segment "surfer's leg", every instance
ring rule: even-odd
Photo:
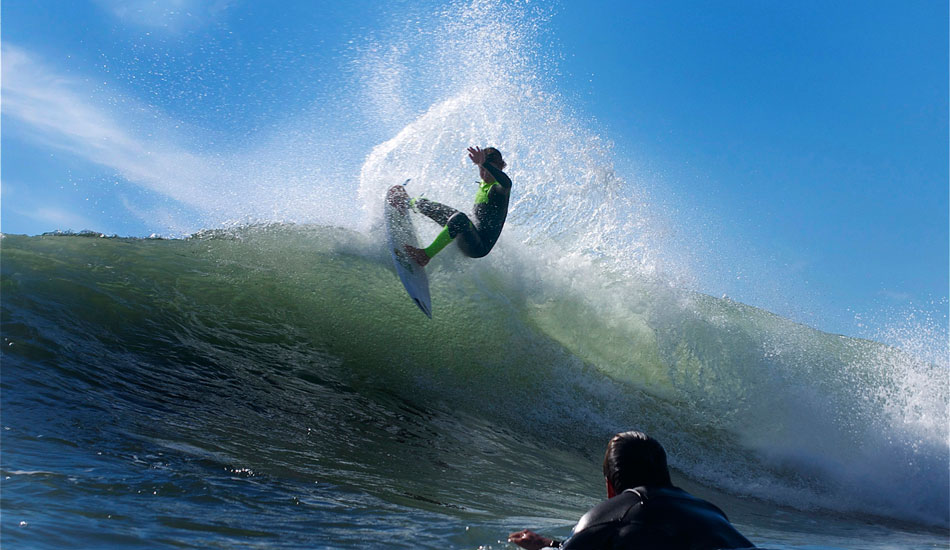
[[[416,198],[409,201],[410,208],[428,217],[443,226],[443,229],[429,246],[423,249],[406,245],[406,251],[415,262],[424,267],[435,255],[453,241],[458,231],[450,228],[452,218],[460,214],[464,215],[455,209],[437,202],[422,198]]]
[[[479,258],[487,255],[490,249],[486,247],[477,228],[464,213],[459,213],[450,220],[446,228],[456,241],[461,252],[465,255],[472,258]]]
[[[483,251],[484,247],[479,233],[476,227],[465,213],[458,212],[451,217],[443,230],[433,243],[424,251],[431,258],[455,239],[464,255],[471,257],[480,257],[485,255]]]
[[[428,217],[440,225],[446,226],[450,218],[460,211],[437,202],[422,198],[415,198],[410,201],[411,208]]]
[[[414,260],[422,266],[426,265],[433,257],[458,237],[459,249],[468,257],[480,257],[485,255],[484,246],[476,228],[465,213],[456,211],[447,221],[443,229],[429,246],[423,249],[407,247],[407,251]]]

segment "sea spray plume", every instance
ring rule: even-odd
[[[902,350],[870,341],[827,334],[742,304],[695,295],[690,308],[654,308],[650,326],[655,328],[661,358],[670,368],[674,399],[682,402],[703,428],[727,434],[728,446],[737,444],[733,452],[725,452],[700,432],[700,441],[692,441],[688,429],[674,438],[682,446],[679,466],[691,476],[734,491],[771,498],[803,508],[817,507],[891,515],[941,525],[946,525],[948,472],[946,369],[920,360]],[[880,497],[894,487],[907,489],[883,502]],[[730,457],[726,463],[718,462],[721,455]],[[746,464],[745,456],[756,457]]]
[[[923,362],[895,348],[869,341],[828,334],[749,306],[634,278],[616,282],[609,272],[563,265],[564,277],[583,274],[567,283],[550,273],[525,272],[543,283],[527,287],[525,313],[532,323],[602,375],[618,383],[637,398],[623,404],[612,396],[616,411],[610,417],[619,427],[627,417],[661,435],[676,452],[675,468],[689,478],[730,491],[806,509],[825,508],[848,512],[873,513],[941,525],[946,525],[946,370]],[[884,502],[879,496],[894,486],[914,488]]]
[[[950,337],[948,333],[948,298],[944,297],[923,304],[907,303],[904,307],[887,309],[879,314],[882,318],[868,325],[865,316],[855,316],[859,327],[867,331],[872,330],[867,336],[873,340],[882,342],[898,347],[925,362],[940,366],[950,370]],[[940,310],[943,314],[935,314]]]
[[[524,245],[547,244],[575,262],[596,262],[619,273],[649,275],[667,271],[675,279],[685,271],[681,266],[659,264],[662,243],[656,214],[649,211],[646,193],[616,173],[612,163],[612,145],[583,125],[566,107],[546,75],[554,62],[536,55],[546,15],[522,3],[476,2],[451,5],[439,15],[433,31],[399,34],[392,45],[382,44],[367,49],[365,62],[359,64],[375,114],[383,125],[390,124],[411,109],[421,113],[370,152],[361,170],[359,195],[366,215],[365,226],[372,226],[380,216],[379,198],[396,176],[412,178],[410,194],[423,194],[447,204],[463,205],[471,201],[472,176],[464,151],[469,145],[498,146],[509,162],[509,172],[515,182],[508,231],[499,243],[519,241]],[[392,110],[379,111],[378,106],[393,105]],[[411,81],[411,90],[401,87]]]

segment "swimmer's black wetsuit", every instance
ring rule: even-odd
[[[697,498],[678,488],[657,486],[629,489],[599,504],[582,517],[571,536],[560,546],[565,550],[625,549],[652,550],[699,550],[753,548],[753,544],[737,531],[718,507],[704,500]]]
[[[465,255],[474,258],[479,258],[488,254],[495,244],[503,228],[507,215],[512,181],[503,171],[490,164],[486,163],[482,165],[496,180],[492,183],[480,182],[478,191],[476,195],[473,213],[475,219],[474,224],[466,214],[448,206],[422,198],[414,199],[411,204],[413,208],[446,228],[448,238],[442,246],[438,246],[439,238],[425,251],[430,258],[449,242],[456,239],[459,247]]]

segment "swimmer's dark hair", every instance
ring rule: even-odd
[[[643,486],[672,486],[668,468],[666,452],[658,441],[639,431],[629,431],[615,435],[607,445],[603,466],[604,475],[618,493],[628,489]]]
[[[503,160],[502,155],[499,150],[493,147],[488,147],[483,150],[486,154],[486,163],[491,164],[501,170],[503,170],[507,165],[505,161]]]

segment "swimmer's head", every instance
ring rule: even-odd
[[[604,476],[618,493],[628,489],[646,485],[667,486],[672,484],[670,478],[665,450],[659,442],[643,433],[635,430],[616,434],[607,445],[603,466]]]

